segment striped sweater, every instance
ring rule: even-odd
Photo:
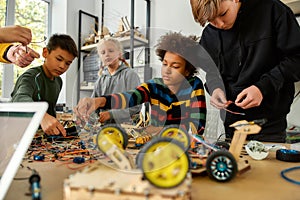
[[[162,126],[175,124],[180,125],[188,131],[191,122],[197,129],[198,134],[203,134],[206,120],[206,107],[205,94],[202,81],[197,77],[189,77],[186,82],[185,80],[176,94],[173,94],[163,82],[162,78],[156,78],[152,79],[147,82],[140,85],[136,89],[121,93],[117,93],[109,95],[105,95],[106,99],[106,104],[103,108],[110,109],[117,109],[130,107],[141,104],[149,101],[151,105],[151,125],[158,126]]]

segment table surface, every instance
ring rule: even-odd
[[[252,199],[275,200],[273,199],[295,200],[300,199],[300,186],[289,182],[282,178],[280,174],[281,171],[288,168],[299,166],[299,163],[292,163],[276,160],[275,156],[275,152],[271,152],[266,159],[258,161],[248,158],[251,168],[249,171],[239,175],[229,182],[225,183],[220,183],[210,179],[208,176],[193,176],[192,185],[192,199],[222,200],[227,199]],[[33,162],[29,163],[25,161],[23,163],[24,167],[19,169],[15,179],[12,184],[5,199],[10,200],[23,199],[21,200],[31,199],[31,195],[28,195],[30,185],[27,179],[22,179],[30,176],[32,172],[26,168],[29,167],[38,171],[41,177],[41,184],[42,200],[58,200],[63,199],[63,181],[76,171],[56,162]],[[294,179],[300,181],[300,170],[297,170],[288,174],[289,177]]]

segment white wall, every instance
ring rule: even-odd
[[[78,33],[79,9],[89,13],[96,13],[97,9],[95,5],[95,0],[53,0],[53,12],[52,19],[53,17],[52,26],[52,33],[65,33],[70,35],[78,45]],[[78,59],[75,59],[66,73],[62,76],[63,80],[63,88],[59,98],[58,103],[66,103],[67,106],[71,108],[77,104],[77,80],[78,74],[77,65]]]
[[[52,14],[52,22],[51,26],[52,28],[51,32],[52,34],[57,33],[67,33],[67,14],[66,16],[67,10],[67,1],[65,1],[53,0],[53,4],[52,9],[57,14]],[[66,79],[66,73],[61,76],[63,80],[63,87],[58,100],[58,103],[65,103],[66,101],[66,85],[69,84],[65,81]],[[74,66],[74,64],[71,65]]]
[[[150,47],[153,48],[157,41],[160,36],[169,31],[174,31],[181,32],[187,35],[200,35],[202,31],[202,27],[194,21],[194,20],[190,6],[189,1],[175,0],[165,0],[161,1],[151,1],[151,22],[150,43]],[[151,62],[155,63],[155,66],[153,68],[153,76],[160,76],[160,63],[155,55],[155,54],[152,50],[151,58]]]

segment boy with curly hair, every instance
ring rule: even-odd
[[[179,125],[189,131],[191,123],[197,130],[197,134],[203,134],[206,118],[206,104],[204,88],[201,80],[196,75],[196,67],[192,65],[189,61],[185,59],[187,53],[189,49],[198,45],[195,41],[179,33],[174,33],[170,32],[162,36],[156,46],[156,53],[162,63],[161,72],[162,78],[154,78],[142,84],[133,90],[121,93],[117,93],[109,95],[105,95],[97,98],[84,98],[80,100],[74,111],[78,118],[82,120],[87,121],[91,113],[98,108],[102,108],[117,109],[135,106],[149,101],[151,107],[151,120],[150,124],[157,127],[162,127],[168,125]]]

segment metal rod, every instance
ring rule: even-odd
[[[133,0],[131,0],[131,22],[130,37],[130,65],[133,69],[134,68],[133,64],[134,58],[134,17],[135,1]]]

